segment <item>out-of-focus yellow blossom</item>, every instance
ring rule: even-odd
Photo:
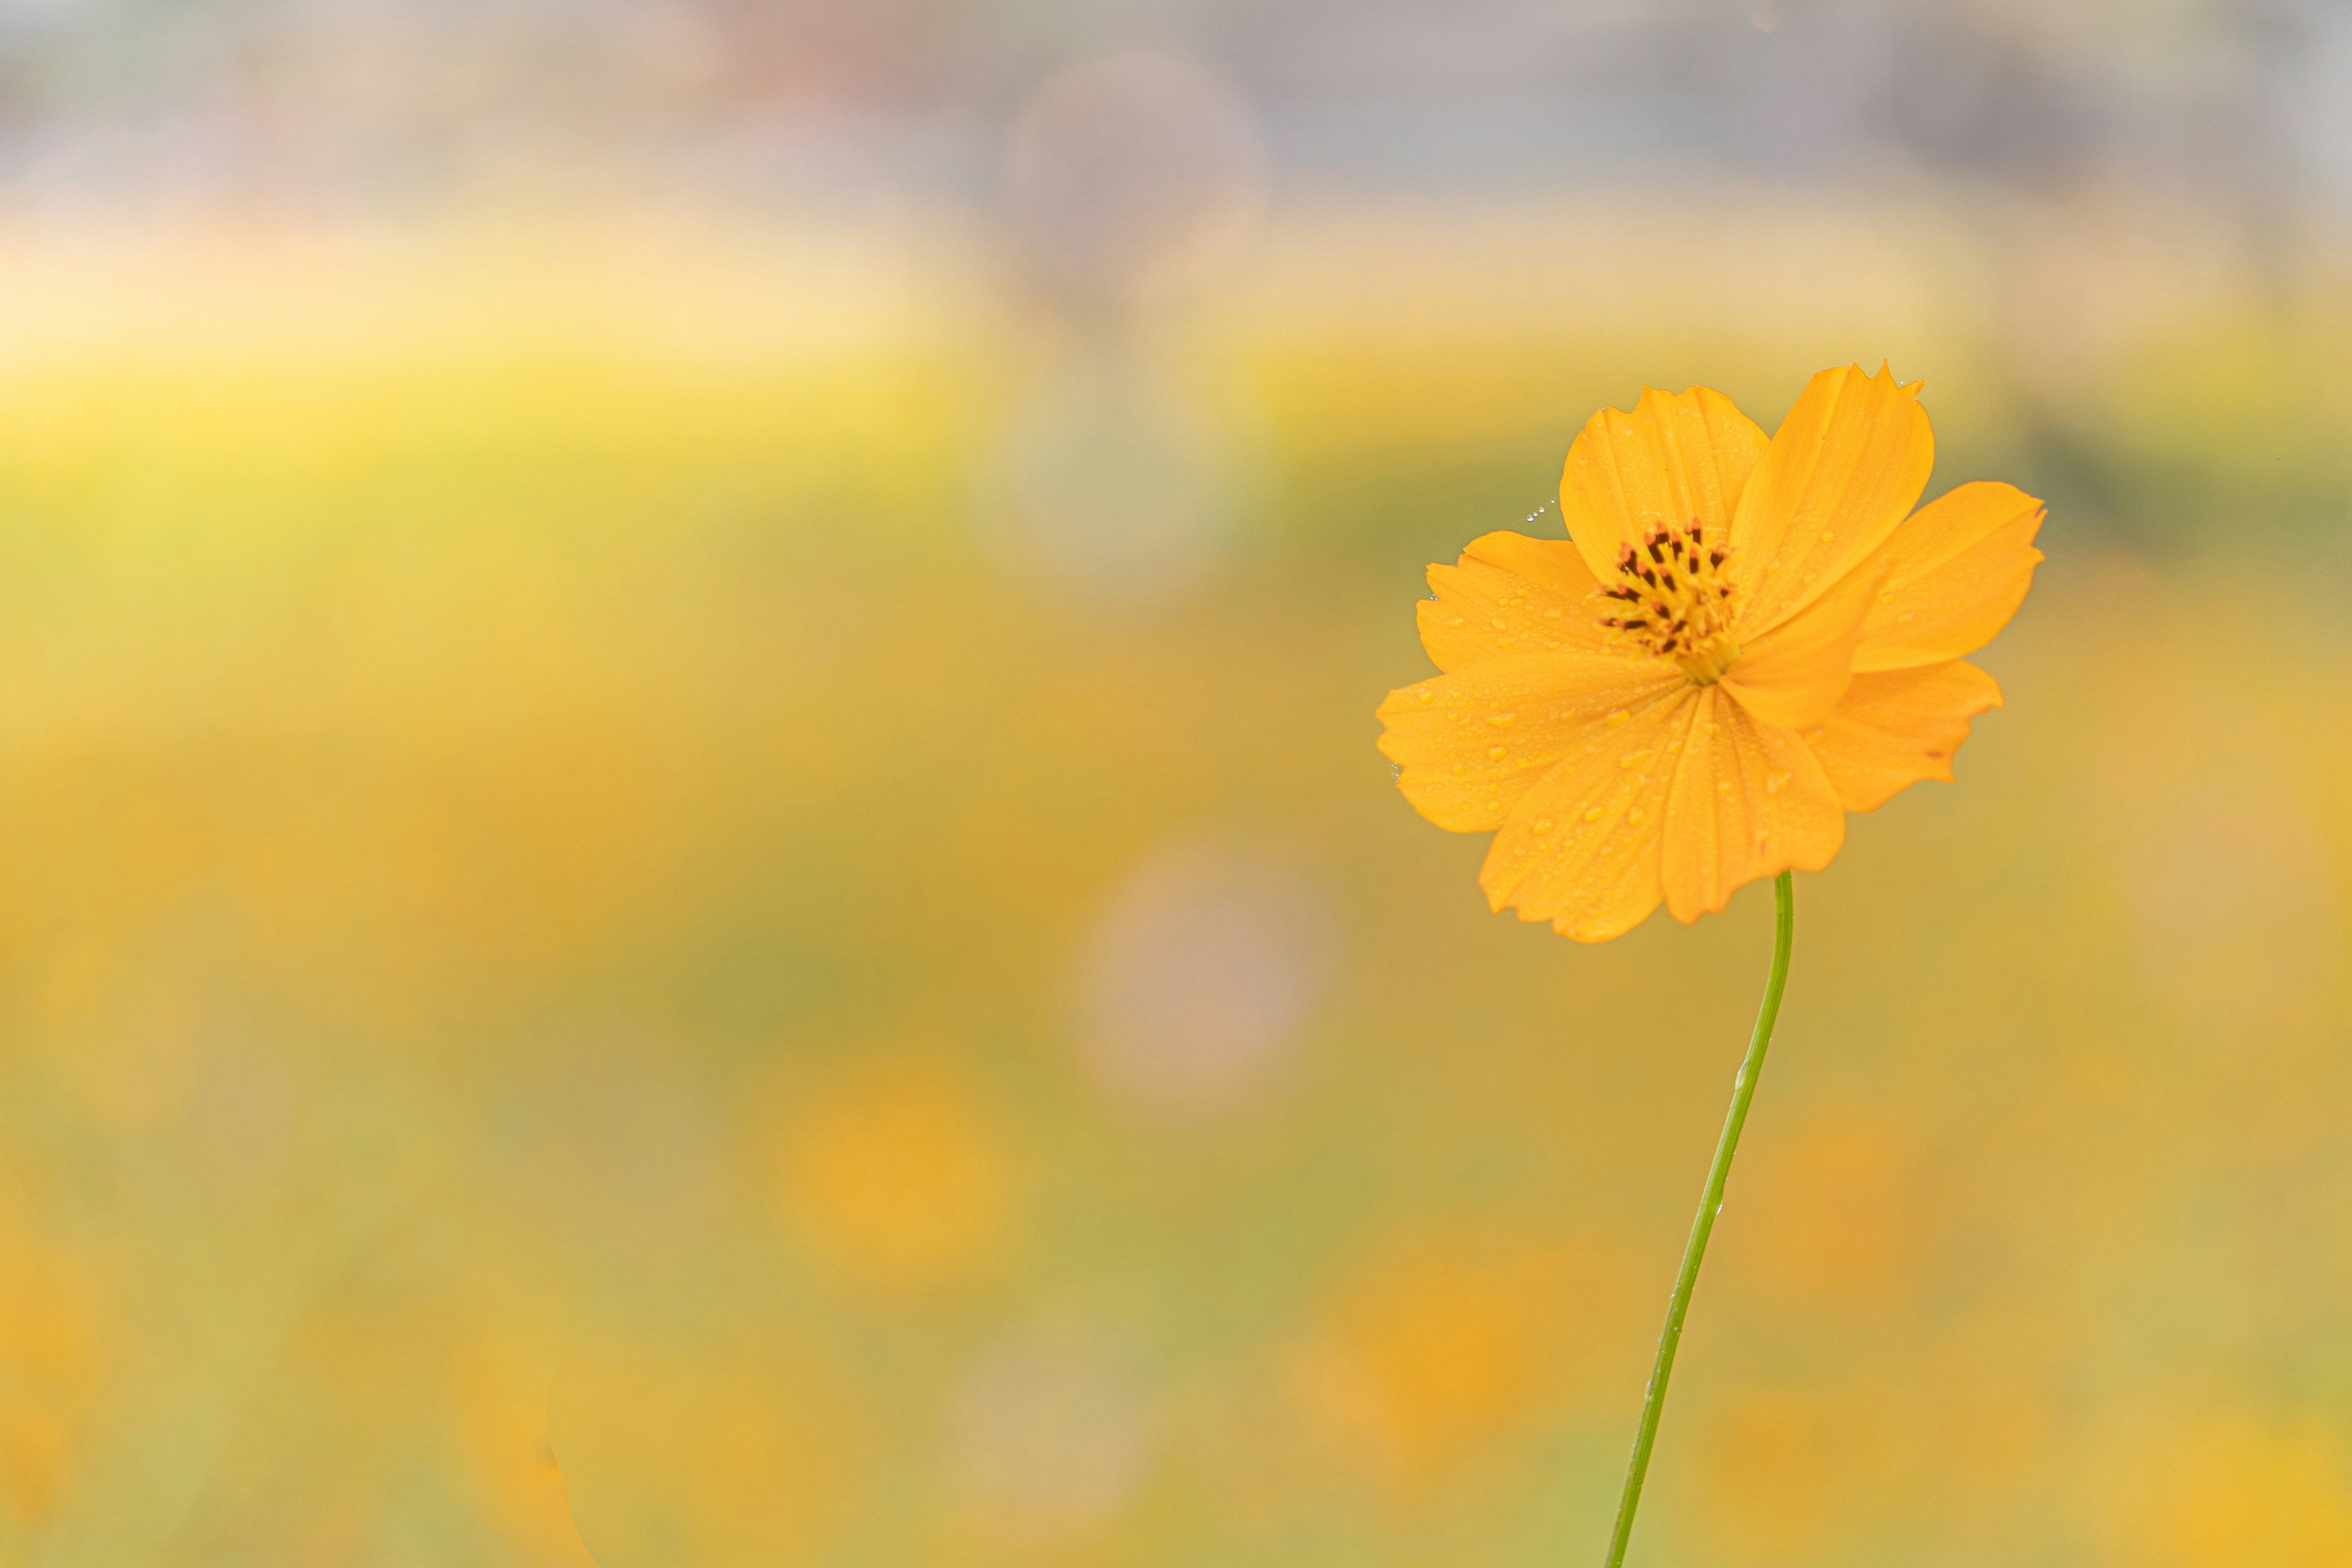
[[[961,1082],[950,1074],[925,1066],[883,1063],[864,1068],[822,1092],[788,1140],[779,1174],[778,1198],[801,1242],[829,1272],[858,1289],[890,1294],[919,1294],[971,1279],[999,1262],[1013,1222],[1012,1178],[999,1141]]]

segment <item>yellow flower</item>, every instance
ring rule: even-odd
[[[1420,635],[1442,676],[1392,691],[1379,711],[1402,789],[1421,814],[1450,831],[1497,833],[1480,878],[1490,901],[1582,941],[1606,941],[1637,925],[1662,900],[1683,923],[1719,909],[1748,880],[1824,867],[1843,843],[1844,813],[1874,809],[1916,779],[1947,778],[1973,716],[2001,704],[1992,678],[1962,660],[2005,626],[2029,589],[2042,504],[2006,483],[1967,483],[1914,513],[1933,464],[1933,437],[1914,384],[1851,366],[1820,373],[1772,438],[1715,391],[1645,392],[1633,414],[1604,408],[1572,443],[1559,489],[1569,541],[1495,532],[1475,541],[1455,565],[1429,568],[1434,597],[1420,605]]]

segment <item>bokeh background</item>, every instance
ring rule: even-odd
[[[2050,500],[2039,589],[1984,662],[2009,689],[1943,784],[1858,819],[1832,869],[1803,879],[1790,1002],[1694,1317],[1633,1558],[1647,1566],[2338,1568],[2352,1553],[2352,1003],[2344,965],[2352,818],[2352,15],[2326,0],[1538,0],[950,5],[944,0],[9,0],[0,7],[0,1563],[489,1568],[1495,1565],[1597,1562],[1664,1296],[1767,960],[1769,893],[1591,950],[1484,910],[1482,847],[1418,820],[1373,750],[1375,703],[1428,668],[1412,631],[1423,566],[1496,526],[1542,531],[1567,439],[1596,406],[1704,382],[1773,426],[1812,370],[1854,359],[1926,379],[1945,487],[2000,477]]]

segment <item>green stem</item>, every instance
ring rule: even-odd
[[[1775,881],[1775,938],[1771,970],[1750,1043],[1736,1079],[1734,1092],[1686,1246],[1657,1351],[1616,1517],[1606,1568],[1622,1568],[1655,1439],[1660,1416],[1696,1282],[1725,1193],[1727,1178],[1770,1040],[1785,986],[1792,945],[1793,903],[1791,873],[1783,871]]]

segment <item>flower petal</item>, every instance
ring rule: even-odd
[[[1570,541],[1538,539],[1510,531],[1496,531],[1472,542],[1454,566],[1431,565],[1426,575],[1435,598],[1420,602],[1417,614],[1423,644],[1439,668],[1450,671],[1489,660],[1568,647],[1600,651],[1606,646],[1593,595],[1597,584]]]
[[[1571,749],[1526,794],[1495,839],[1480,878],[1494,910],[1516,905],[1523,921],[1549,920],[1560,933],[1586,942],[1608,941],[1638,924],[1660,900],[1658,836],[1664,821],[1675,762],[1701,692],[1677,674],[1640,708],[1626,708],[1622,721],[1586,727]]]
[[[1729,568],[1741,588],[1739,636],[1769,631],[1829,591],[1885,542],[1913,508],[1929,476],[1935,456],[1932,431],[1916,397],[1919,384],[1900,386],[1885,369],[1874,378],[1850,365],[1819,374],[1812,379],[1780,428],[1740,498],[1730,535],[1734,548]]]
[[[1867,616],[1888,577],[1889,563],[1882,561],[1855,574],[1774,631],[1743,645],[1742,655],[1720,682],[1756,719],[1768,725],[1797,731],[1817,723],[1835,707],[1852,679],[1854,650]]]
[[[1572,444],[1563,470],[1559,501],[1569,532],[1591,573],[1602,583],[1614,582],[1621,553],[1653,526],[1698,521],[1715,540],[1730,538],[1732,518],[1768,442],[1760,428],[1721,395],[1702,386],[1674,395],[1646,388],[1632,415],[1608,407],[1594,416]]]
[[[1939,665],[1858,675],[1835,710],[1805,737],[1844,806],[1849,811],[1873,811],[1907,785],[1923,779],[1952,780],[1952,757],[1969,734],[1971,717],[2001,705],[2002,692],[1990,676],[1962,660]]]
[[[1661,867],[1663,893],[1673,917],[1685,923],[1725,907],[1735,889],[1749,881],[1790,869],[1817,870],[1827,865],[1843,843],[1844,815],[1822,764],[1801,736],[1758,722],[1740,704],[1715,688],[1704,690],[1675,774],[1667,811]]]
[[[2042,554],[2032,543],[2045,514],[2042,502],[2003,482],[1963,484],[1915,513],[1891,535],[1882,553],[1895,563],[1893,573],[1865,622],[1853,663],[1858,671],[1885,670],[1942,663],[1973,652],[2000,632],[2022,601]]]
[[[1579,752],[1591,733],[1613,732],[1609,715],[1643,710],[1672,687],[1688,683],[1675,668],[1654,659],[1563,651],[1484,663],[1393,691],[1377,711],[1386,727],[1379,749],[1399,765],[1398,784],[1416,809],[1437,826],[1454,831],[1489,831],[1501,826],[1511,808],[1549,768]]]

